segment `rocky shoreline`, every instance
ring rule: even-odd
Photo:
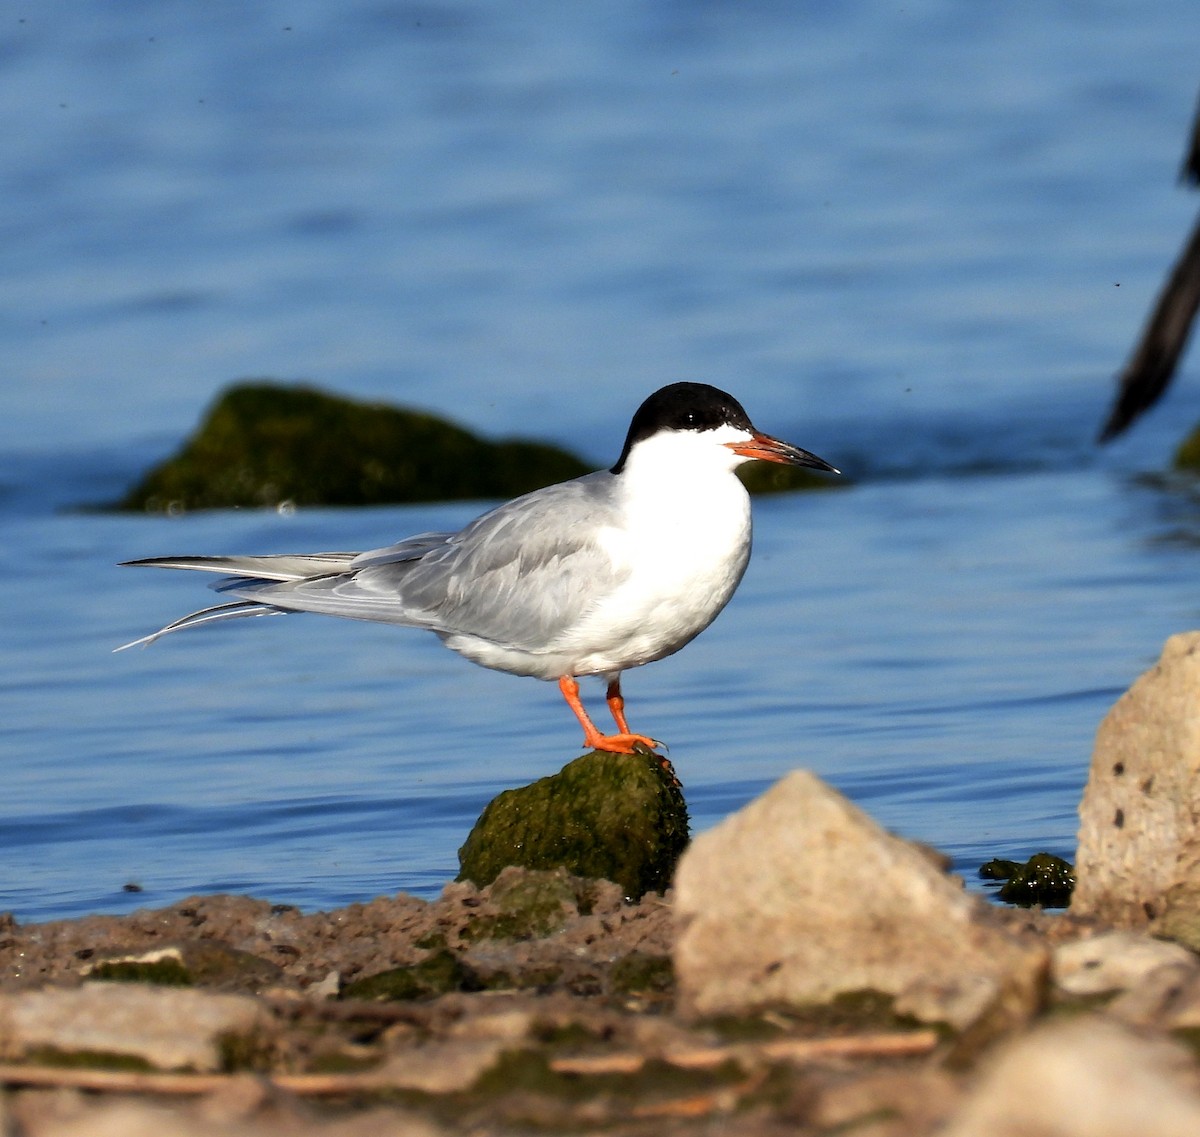
[[[450,1135],[546,1132],[800,1134],[977,1137],[1200,1134],[1200,963],[1191,940],[1194,854],[1200,840],[1192,804],[1197,762],[1191,709],[1200,683],[1200,633],[1171,639],[1159,663],[1122,698],[1101,728],[1082,814],[1079,898],[1067,912],[1000,909],[967,892],[933,853],[888,833],[813,775],[797,771],[687,847],[667,891],[631,898],[629,888],[551,868],[507,867],[486,885],[455,881],[433,902],[398,894],[320,914],[244,897],[196,897],[159,910],[31,925],[0,919],[0,1133],[45,1137],[111,1133],[129,1137]]]

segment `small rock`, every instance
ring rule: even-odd
[[[248,952],[237,950],[218,940],[182,940],[149,948],[106,950],[95,956],[80,970],[80,974],[93,980],[146,983],[164,986],[203,986],[210,989],[256,993],[279,981],[282,971],[278,966]]]
[[[982,1081],[940,1135],[944,1137],[1126,1137],[1193,1137],[1200,1132],[1200,1099],[1189,1086],[1191,1059],[1185,1048],[1166,1041],[1145,1039],[1116,1024],[1091,1016],[1049,1024],[1009,1043],[987,1067]]]
[[[1071,912],[1120,927],[1142,928],[1200,949],[1200,714],[1200,631],[1170,637],[1157,664],[1138,679],[1110,710],[1098,730],[1088,781],[1080,808],[1081,821],[1076,868],[1078,881],[1071,905]]]
[[[226,1066],[231,1046],[236,1040],[240,1050],[263,1049],[275,1029],[270,1015],[254,1000],[246,996],[203,992],[185,988],[161,988],[135,984],[89,983],[74,989],[54,989],[0,994],[0,1051],[6,1059],[20,1059],[42,1051],[56,1055],[121,1056],[137,1058],[154,1068],[214,1071]]]
[[[675,967],[682,1003],[694,1014],[742,1013],[780,1003],[796,1006],[828,1003],[839,996],[875,992],[893,999],[895,1012],[961,1029],[988,1020],[987,1031],[1025,1020],[1035,1009],[1046,964],[1045,948],[1027,943],[999,927],[984,904],[934,868],[915,846],[882,830],[868,816],[809,772],[799,770],[694,842],[682,859],[676,878],[676,912],[682,924],[675,950]]]
[[[688,839],[688,812],[678,783],[656,754],[621,755],[595,751],[569,763],[558,774],[500,794],[488,804],[459,852],[461,869],[458,879],[486,886],[508,865],[543,870],[561,868],[577,877],[609,880],[621,885],[633,900],[650,891],[665,891]]]
[[[1177,965],[1200,971],[1200,962],[1193,953],[1179,945],[1157,940],[1149,936],[1125,931],[1114,931],[1058,945],[1052,953],[1052,978],[1057,987],[1068,994],[1082,996],[1126,990],[1135,986],[1158,968]]]
[[[309,996],[315,999],[335,999],[339,996],[341,989],[341,977],[338,971],[332,970],[318,983],[311,986],[308,991]]]

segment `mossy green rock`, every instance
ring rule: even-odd
[[[305,386],[261,381],[233,385],[216,400],[195,434],[176,455],[148,473],[115,507],[122,510],[171,511],[232,507],[274,507],[286,501],[297,505],[368,505],[463,499],[509,498],[587,472],[588,467],[567,452],[552,446],[523,440],[488,441],[438,417],[386,405],[362,403]]]
[[[1173,469],[1200,472],[1200,426],[1197,426],[1184,440],[1176,450],[1173,460]]]
[[[529,870],[510,865],[496,877],[488,891],[488,903],[463,932],[465,940],[501,939],[524,940],[545,937],[561,930],[572,915],[589,913],[593,902],[591,894],[592,881],[571,875],[561,868],[553,870]]]
[[[1050,908],[1059,908],[1068,906],[1076,881],[1073,865],[1061,858],[1045,852],[1032,855],[1026,863],[996,858],[979,867],[979,876],[984,879],[1005,881],[998,894],[1000,900],[1021,907],[1039,906]]]
[[[836,489],[845,485],[845,481],[834,476],[814,472],[810,469],[771,462],[756,461],[742,465],[737,471],[739,477],[749,492],[753,494],[779,493],[806,490]]]
[[[401,1001],[431,999],[451,991],[479,989],[480,985],[473,971],[450,951],[441,948],[416,965],[393,968],[358,980],[348,985],[341,995],[342,999],[357,999],[379,1001]]]
[[[508,866],[542,869],[562,868],[574,876],[610,880],[622,886],[631,898],[667,888],[688,838],[688,816],[682,791],[672,771],[654,754],[619,755],[595,750],[568,764],[559,773],[523,787],[503,792],[488,804],[459,852],[461,871],[458,878],[483,886],[490,883]]]

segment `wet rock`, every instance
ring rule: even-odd
[[[1081,823],[1076,867],[1078,879],[1071,911],[1122,927],[1143,928],[1195,948],[1200,947],[1200,719],[1200,632],[1171,636],[1155,666],[1141,676],[1111,709],[1098,730],[1088,781],[1080,808]]]
[[[979,875],[982,879],[1004,881],[998,892],[999,900],[1021,907],[1034,907],[1060,908],[1068,906],[1075,883],[1074,867],[1062,858],[1047,853],[1040,853],[1032,855],[1025,863],[996,858],[979,867]]]
[[[265,381],[235,384],[221,395],[181,451],[145,475],[114,507],[121,510],[172,511],[235,507],[274,507],[286,502],[301,505],[367,505],[441,500],[507,498],[587,472],[588,467],[562,449],[528,440],[488,441],[435,416],[380,404],[363,403],[305,386],[287,386]]]
[[[149,949],[106,950],[90,959],[79,971],[82,976],[98,981],[139,982],[165,986],[202,986],[216,990],[257,992],[279,981],[282,973],[279,967],[250,953],[235,949],[217,940],[192,940],[159,945]]]
[[[267,1050],[273,1029],[272,1019],[262,1006],[247,996],[123,984],[91,983],[75,988],[0,994],[0,1054],[9,1059],[37,1057],[59,1061],[90,1061],[122,1056],[154,1068],[214,1071],[234,1065],[235,1052],[239,1060]]]
[[[1128,1137],[1189,1137],[1200,1132],[1200,1098],[1191,1086],[1191,1058],[1183,1048],[1164,1040],[1143,1038],[1122,1027],[1090,1016],[1044,1026],[1008,1044],[987,1068],[982,1081],[943,1131],[942,1137]]]
[[[508,865],[542,870],[560,868],[576,876],[614,881],[635,899],[650,891],[663,891],[668,886],[679,857],[688,840],[687,808],[678,781],[658,756],[650,754],[620,755],[594,751],[568,764],[558,773],[521,788],[503,792],[488,804],[459,852],[461,870],[458,879],[486,886]]]
[[[573,877],[562,868],[551,871],[525,870],[510,865],[501,872],[487,890],[487,902],[461,934],[468,941],[491,940],[528,940],[553,934],[561,930],[571,918],[590,908],[589,883],[585,878]]]
[[[675,883],[676,911],[680,924],[674,959],[681,1000],[694,1015],[740,1013],[777,1004],[800,1006],[830,1002],[840,995],[875,993],[885,996],[896,1013],[962,1030],[975,1025],[986,1033],[1024,1020],[1036,1009],[1046,966],[1045,949],[1003,930],[984,904],[934,868],[918,848],[880,829],[868,816],[809,772],[798,771],[694,842],[681,861]]]

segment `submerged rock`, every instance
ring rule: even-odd
[[[1032,855],[1026,863],[996,858],[979,867],[979,875],[982,879],[1004,881],[997,894],[1001,901],[1021,907],[1033,907],[1062,908],[1068,906],[1075,883],[1074,867],[1068,862],[1052,854],[1045,852]]]
[[[1047,963],[1046,950],[1003,929],[985,904],[937,869],[919,848],[882,830],[872,819],[809,772],[797,770],[739,812],[695,840],[682,859],[675,881],[676,913],[680,924],[674,964],[683,1002],[695,1015],[736,1014],[780,1004],[797,1008],[832,1002],[840,995],[884,995],[894,1013],[962,1030],[977,1025],[984,1035],[1025,1020],[1036,1010]]]
[[[1173,457],[1172,465],[1174,469],[1195,472],[1200,472],[1200,426],[1198,426],[1180,443]]]
[[[233,507],[272,507],[288,502],[298,505],[369,505],[463,499],[509,498],[587,472],[588,467],[574,456],[554,446],[525,440],[488,441],[436,416],[381,404],[363,403],[302,385],[288,386],[265,381],[236,384],[225,391],[210,409],[198,429],[178,453],[145,475],[114,507],[123,510],[170,511]]]
[[[534,869],[561,869],[580,877],[610,880],[622,886],[631,898],[666,889],[688,839],[688,813],[679,783],[659,756],[651,754],[620,755],[595,750],[568,764],[557,774],[497,795],[486,807],[459,852],[461,870],[458,879],[486,886],[508,865]]]
[[[1200,631],[1170,637],[1157,664],[1139,678],[1111,709],[1098,730],[1088,779],[1081,805],[1076,887],[1070,910],[1123,927],[1146,928],[1153,934],[1177,940],[1194,949],[1200,948],[1200,714]]]

